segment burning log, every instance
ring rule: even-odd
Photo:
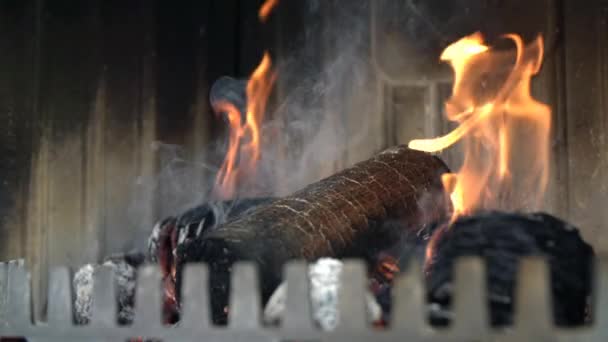
[[[168,258],[167,254],[177,247],[177,244],[186,242],[191,239],[195,238],[212,229],[224,223],[228,220],[236,217],[260,205],[270,202],[274,199],[269,197],[267,198],[250,198],[235,200],[209,202],[195,207],[176,217],[169,217],[157,223],[152,232],[148,241],[148,255],[151,262],[167,262],[160,259]]]
[[[156,224],[148,241],[148,260],[159,264],[162,276],[164,294],[163,303],[163,322],[168,323],[175,323],[178,319],[179,312],[178,293],[176,285],[177,263],[175,254],[179,245],[188,245],[195,239],[202,237],[208,231],[239,215],[244,215],[250,210],[258,206],[273,200],[272,198],[253,198],[237,200],[210,202],[193,208],[177,217],[166,218]]]
[[[473,216],[460,218],[453,225],[439,229],[434,233],[429,246],[432,250],[431,259],[427,261],[427,274],[430,302],[436,304],[431,311],[431,319],[434,324],[444,325],[449,322],[449,307],[451,300],[452,263],[456,257],[466,255],[483,256],[486,261],[488,291],[491,313],[491,324],[498,326],[513,324],[513,298],[518,261],[520,257],[530,255],[541,255],[547,258],[551,277],[550,281],[553,298],[553,311],[556,324],[567,326],[585,323],[586,316],[587,300],[591,292],[591,281],[593,250],[580,236],[577,229],[558,219],[546,214],[514,214],[498,212],[487,212]]]
[[[239,260],[254,261],[260,266],[263,298],[267,299],[280,281],[282,265],[289,259],[301,258],[313,260],[323,257],[367,257],[391,246],[410,228],[418,228],[426,223],[437,220],[445,214],[444,199],[439,175],[449,171],[440,159],[425,153],[398,146],[387,150],[368,160],[311,185],[289,196],[259,207],[187,243],[180,244],[177,249],[177,266],[190,261],[207,261],[212,269],[211,285],[214,301],[214,313],[223,313],[229,281],[230,264]],[[430,210],[426,210],[425,202],[432,202]]]

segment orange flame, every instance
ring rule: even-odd
[[[231,103],[223,101],[215,105],[216,111],[223,113],[227,116],[230,129],[228,150],[223,163],[217,175],[214,190],[215,196],[224,199],[229,199],[234,197],[238,180],[242,181],[245,177],[251,177],[255,172],[256,164],[260,157],[260,128],[266,107],[267,101],[276,77],[275,73],[271,72],[271,60],[267,52],[260,63],[252,74],[246,88],[247,106],[245,116],[245,122],[242,122],[242,113]]]
[[[548,180],[549,152],[549,138],[551,122],[551,113],[548,106],[533,99],[530,94],[530,79],[540,70],[543,54],[543,39],[539,36],[526,46],[518,35],[510,34],[503,36],[514,43],[516,51],[497,51],[485,45],[481,33],[475,33],[452,44],[443,51],[440,59],[450,63],[455,74],[451,98],[446,103],[445,107],[447,119],[458,123],[458,127],[446,135],[433,139],[409,141],[409,148],[430,152],[440,151],[461,140],[464,148],[463,165],[457,173],[444,175],[442,179],[446,192],[450,194],[453,210],[453,218],[482,209],[514,210],[539,206]]]
[[[265,22],[265,21],[274,8],[278,5],[279,0],[266,0],[262,6],[260,8],[258,13],[259,19],[261,22]]]

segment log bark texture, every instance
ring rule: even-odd
[[[291,195],[261,206],[211,231],[189,244],[183,244],[178,249],[178,260],[182,262],[195,261],[205,261],[212,267],[212,290],[225,291],[229,267],[234,261],[247,260],[257,262],[262,276],[262,291],[264,296],[269,295],[280,280],[282,266],[289,259],[301,258],[312,260],[322,257],[365,257],[397,242],[403,233],[440,218],[445,212],[440,175],[448,171],[444,163],[438,158],[422,152],[411,150],[404,146],[398,146],[388,149],[367,160],[311,185]],[[220,277],[215,282],[213,277]],[[218,292],[216,298],[222,296]]]

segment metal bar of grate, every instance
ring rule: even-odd
[[[599,257],[596,267],[596,286],[594,290],[594,323],[588,326],[567,329],[553,326],[550,321],[550,297],[547,267],[543,260],[536,258],[522,258],[516,294],[515,325],[506,329],[495,329],[488,326],[484,266],[481,259],[473,257],[458,259],[455,265],[454,323],[448,328],[434,328],[425,320],[424,290],[420,267],[411,267],[400,276],[394,287],[394,317],[388,329],[378,330],[368,325],[365,314],[364,295],[365,272],[363,264],[357,261],[346,261],[343,272],[340,305],[340,325],[333,331],[320,331],[313,322],[308,291],[306,265],[302,262],[294,262],[286,265],[287,292],[285,317],[281,326],[275,327],[261,325],[261,306],[256,269],[250,264],[237,264],[233,269],[230,322],[226,328],[211,325],[208,288],[208,271],[205,265],[190,265],[185,272],[183,289],[184,307],[182,324],[172,327],[160,325],[161,294],[159,273],[156,267],[145,267],[140,269],[136,294],[136,320],[131,326],[117,326],[116,319],[115,287],[110,269],[103,268],[94,273],[94,296],[91,324],[75,326],[72,322],[72,308],[69,273],[66,267],[52,270],[49,287],[48,322],[33,322],[30,309],[31,305],[29,276],[23,263],[0,263],[0,336],[21,336],[33,341],[80,341],[84,340],[117,341],[137,337],[147,337],[170,341],[328,341],[336,342],[388,341],[607,341],[608,335],[608,258]]]

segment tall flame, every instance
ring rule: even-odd
[[[530,93],[530,80],[541,68],[543,53],[543,39],[539,36],[526,46],[519,35],[509,34],[503,36],[514,43],[516,51],[497,51],[486,45],[481,33],[475,33],[452,44],[443,51],[440,60],[450,62],[455,74],[451,98],[445,104],[446,117],[459,125],[447,135],[432,139],[412,140],[409,144],[409,148],[430,152],[440,151],[459,141],[463,142],[464,154],[463,165],[457,173],[444,175],[442,181],[453,205],[453,218],[482,209],[496,209],[513,210],[533,207],[539,205],[548,181],[549,151],[549,139],[551,120],[551,113],[548,106],[533,99]]]
[[[258,14],[259,19],[261,22],[265,22],[265,21],[274,8],[278,5],[279,0],[266,0],[259,9]]]
[[[271,71],[271,60],[267,52],[265,53],[260,63],[252,74],[246,88],[247,103],[244,123],[243,116],[237,107],[231,103],[224,101],[218,102],[215,106],[216,111],[224,113],[227,117],[230,129],[228,149],[222,165],[216,176],[214,195],[222,199],[229,199],[234,197],[238,181],[248,177],[252,177],[255,172],[256,164],[260,157],[260,129],[269,95],[277,75]]]

